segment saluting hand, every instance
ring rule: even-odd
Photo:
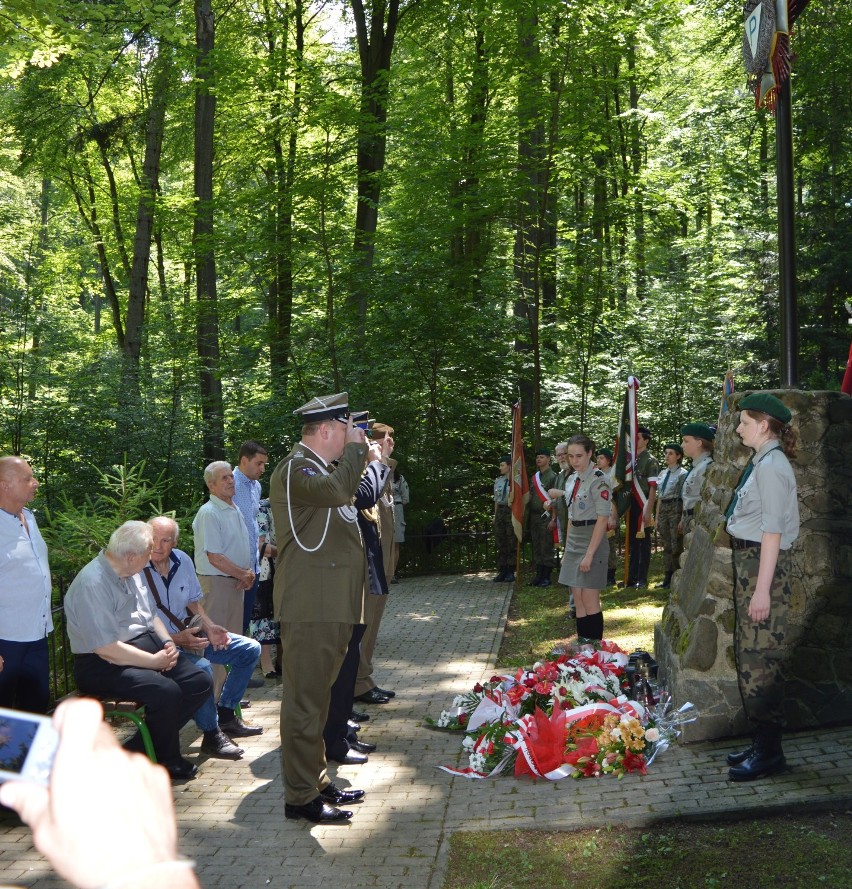
[[[363,430],[353,424],[352,414],[350,414],[347,422],[346,439],[346,443],[354,442],[357,443],[364,443],[366,440],[365,434]]]

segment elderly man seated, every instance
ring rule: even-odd
[[[227,737],[247,737],[263,733],[262,727],[245,725],[235,712],[260,657],[261,646],[257,641],[228,631],[210,619],[201,602],[203,594],[191,558],[176,546],[179,534],[178,524],[171,517],[159,516],[148,521],[153,533],[153,547],[150,563],[143,571],[161,618],[175,643],[188,659],[212,676],[212,664],[226,665],[231,668],[221,692],[218,709],[212,694],[195,714],[195,722],[203,733],[202,751],[215,757],[227,759],[239,759],[244,752]],[[197,616],[202,620],[199,626],[187,627],[187,618]]]
[[[120,526],[112,535],[106,548],[82,569],[71,584],[65,598],[65,610],[71,648],[76,657],[74,669],[77,686],[81,693],[110,698],[137,701],[146,706],[146,721],[158,760],[173,779],[192,778],[198,768],[180,755],[179,730],[211,695],[212,684],[208,675],[180,654],[155,609],[140,573],[148,562],[152,551],[152,530],[145,522],[129,521]],[[138,732],[125,746],[138,752],[142,747]]]

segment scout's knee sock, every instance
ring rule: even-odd
[[[603,628],[604,624],[602,611],[589,615],[585,617],[587,630],[584,635],[589,639],[601,641],[603,637]]]
[[[576,626],[578,639],[583,638],[588,638],[588,628],[587,623],[588,619],[587,616],[576,616]]]

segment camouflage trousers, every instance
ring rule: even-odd
[[[735,652],[739,688],[747,718],[758,725],[765,724],[783,725],[785,684],[783,672],[784,662],[787,652],[786,642],[790,594],[790,551],[780,551],[770,591],[770,614],[767,620],[756,623],[749,618],[748,607],[758,578],[760,548],[733,550],[734,564]]]
[[[553,532],[548,526],[549,518],[541,518],[543,508],[537,499],[532,501],[532,513],[530,520],[531,539],[534,565],[553,569],[556,565],[556,557]]]
[[[494,523],[495,540],[497,552],[497,562],[498,568],[511,568],[513,571],[516,563],[516,538],[512,522],[512,514],[509,506],[497,505]]]
[[[666,574],[672,574],[679,566],[679,562],[683,549],[683,535],[678,533],[678,525],[681,520],[682,502],[678,497],[673,499],[660,501],[658,513],[657,533],[663,547],[664,555],[664,570]]]

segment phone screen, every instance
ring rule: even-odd
[[[48,781],[58,740],[58,736],[49,717],[0,708],[0,781],[11,780],[17,778],[45,783]]]

